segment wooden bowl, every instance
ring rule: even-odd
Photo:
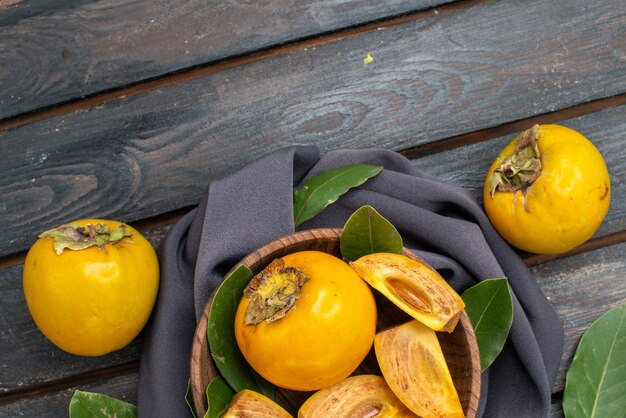
[[[478,409],[480,392],[481,374],[479,353],[473,328],[464,310],[457,326],[452,333],[438,332],[438,337],[466,417],[475,418]],[[339,243],[341,229],[318,229],[299,232],[281,238],[266,245],[251,253],[234,266],[231,272],[242,264],[248,266],[255,275],[274,259],[297,251],[308,250],[317,250],[340,256]],[[211,295],[198,322],[193,341],[190,365],[190,377],[193,402],[199,417],[203,417],[207,410],[206,388],[211,379],[220,375],[211,358],[207,338],[207,323],[213,295]],[[295,416],[299,407],[311,393],[293,391],[277,388],[276,401]],[[386,303],[383,309],[379,309],[377,329],[382,329],[405,321],[410,318],[391,303]],[[373,349],[356,372],[380,374]],[[423,262],[411,252],[405,249],[405,255]]]

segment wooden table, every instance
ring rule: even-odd
[[[38,232],[79,217],[117,218],[137,226],[157,245],[171,225],[196,203],[208,183],[265,154],[290,144],[318,144],[323,152],[338,148],[384,147],[404,154],[418,168],[471,191],[480,202],[483,178],[498,150],[518,132],[536,123],[558,123],[575,128],[588,137],[604,155],[612,178],[612,200],[609,215],[593,239],[570,253],[554,257],[524,255],[525,260],[563,321],[567,338],[560,375],[554,388],[553,417],[562,416],[560,405],[565,373],[583,330],[604,311],[626,301],[624,280],[626,228],[626,9],[623,0],[486,1],[402,0],[384,2],[359,0],[294,2],[288,1],[75,1],[71,2],[0,0],[0,294],[0,416],[65,417],[74,389],[100,392],[135,403],[141,338],[118,352],[99,358],[83,358],[65,354],[46,340],[32,322],[23,297],[21,279],[23,258]]]

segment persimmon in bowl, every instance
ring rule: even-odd
[[[474,332],[468,316],[463,309],[454,328],[448,332],[436,332],[436,336],[462,409],[462,415],[475,418],[479,403],[481,371],[479,353]],[[326,253],[341,259],[340,246],[341,229],[318,229],[298,232],[278,239],[252,252],[232,268],[231,273],[242,265],[247,266],[255,276],[265,269],[276,259],[304,251],[316,251]],[[199,416],[204,416],[207,409],[206,390],[209,382],[221,375],[212,357],[207,334],[207,327],[215,291],[207,302],[197,326],[193,341],[190,365],[190,376],[191,392],[195,409]],[[413,319],[392,303],[381,302],[377,299],[375,317],[375,332],[387,330],[406,323]],[[295,417],[303,403],[312,396],[318,388],[295,390],[287,389],[282,385],[276,385],[275,402]],[[352,375],[381,375],[382,364],[377,360],[372,337],[372,344],[362,360]],[[365,321],[370,321],[366,307],[363,312],[354,315]],[[408,250],[404,249],[404,256],[425,263]],[[310,362],[315,359],[303,357],[301,362]]]

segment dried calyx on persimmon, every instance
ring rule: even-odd
[[[244,294],[250,301],[245,314],[244,320],[247,325],[257,324],[264,320],[270,323],[284,317],[293,306],[300,295],[302,287],[309,279],[301,270],[291,266],[286,266],[283,259],[275,259],[269,265],[253,278],[244,290]]]

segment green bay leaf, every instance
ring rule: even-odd
[[[210,353],[221,375],[230,386],[237,392],[243,389],[250,389],[263,394],[271,399],[274,399],[275,387],[257,374],[248,364],[238,347],[234,331],[235,314],[245,287],[253,276],[252,271],[247,267],[242,265],[224,279],[214,294],[208,320],[207,331]]]
[[[563,410],[566,418],[623,418],[626,414],[626,303],[609,310],[599,318],[584,332],[566,376],[566,382],[563,398]]]
[[[381,215],[371,206],[365,205],[355,211],[345,224],[340,237],[340,249],[343,258],[350,261],[354,261],[363,256],[374,253],[402,253],[403,245],[402,239],[396,228],[386,219]]]
[[[370,178],[378,174],[384,167],[358,163],[342,166],[337,168],[325,170],[316,175],[307,179],[303,185],[294,191],[294,222],[296,227],[320,213],[325,208],[330,204],[334,202],[351,188],[356,187],[362,184]]]
[[[228,407],[232,398],[236,392],[228,385],[224,379],[220,377],[216,377],[209,382],[206,391],[208,409],[203,418],[220,418]]]
[[[76,390],[70,401],[69,410],[69,418],[136,418],[137,414],[137,410],[135,406],[129,403],[101,394]]]
[[[465,309],[473,326],[479,348],[482,371],[486,370],[498,356],[505,343],[513,321],[513,308],[511,296],[506,278],[497,278],[483,281],[466,290],[461,296],[466,305]]]

